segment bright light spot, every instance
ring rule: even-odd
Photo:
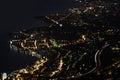
[[[10,44],[12,44],[12,41],[10,41]]]
[[[60,24],[58,25],[61,27],[64,25]]]
[[[82,35],[82,38],[85,42],[86,39],[86,35]]]
[[[3,73],[2,76],[2,80],[5,80],[7,77],[7,73]]]

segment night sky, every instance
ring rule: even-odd
[[[13,51],[10,51],[9,46],[9,41],[11,37],[11,33],[13,33],[25,28],[40,26],[40,24],[39,20],[36,20],[32,18],[35,16],[40,16],[49,14],[58,12],[62,13],[63,12],[67,12],[69,7],[74,7],[72,6],[77,5],[71,0],[27,0],[1,0],[0,3],[0,73],[5,72],[9,73],[14,70],[27,66],[28,64],[32,64],[37,59],[30,56],[21,54],[18,54]]]

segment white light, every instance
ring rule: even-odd
[[[2,76],[2,80],[5,80],[7,77],[7,73],[3,73]]]
[[[12,44],[12,41],[10,41],[10,44]]]
[[[60,24],[58,25],[61,27],[64,25]]]
[[[31,38],[34,37],[33,33],[32,35],[31,33]]]

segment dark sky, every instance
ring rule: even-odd
[[[9,46],[9,40],[11,36],[9,33],[12,33],[20,30],[21,29],[26,28],[30,28],[28,27],[39,25],[39,21],[33,19],[34,16],[38,16],[50,14],[50,13],[63,12],[67,11],[68,8],[73,6],[75,4],[71,1],[73,0],[0,0],[0,73],[3,72],[10,72],[14,70],[15,69],[21,68],[27,65],[27,64],[31,64],[37,59],[27,55],[18,54],[12,51],[10,51]]]
[[[67,11],[67,8],[71,6],[72,6],[73,3],[72,0],[3,0],[1,1],[0,2],[0,34],[3,33],[5,33],[13,31],[17,28],[26,25],[34,23],[32,17],[35,16],[40,15],[38,16],[42,15],[45,15],[51,13],[58,12],[56,11],[62,12]]]

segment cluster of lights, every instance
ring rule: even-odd
[[[13,79],[14,80],[24,80],[24,76],[23,78],[21,74],[29,74],[34,75],[38,77],[53,77],[57,75],[57,74],[61,74],[61,73],[64,69],[62,68],[67,65],[67,69],[68,72],[71,66],[66,64],[66,60],[65,62],[64,59],[69,57],[70,61],[72,61],[72,54],[74,54],[75,52],[74,52],[71,50],[63,47],[75,46],[80,43],[87,44],[98,43],[94,41],[96,41],[100,42],[105,40],[105,37],[101,37],[101,35],[105,34],[110,36],[112,35],[113,37],[114,33],[114,29],[107,29],[103,31],[97,31],[93,32],[90,30],[86,28],[86,32],[83,33],[82,33],[78,31],[75,33],[78,34],[79,38],[71,40],[62,40],[54,39],[54,37],[52,36],[45,36],[45,34],[54,34],[54,31],[48,32],[42,31],[35,31],[30,33],[26,33],[23,31],[21,31],[18,33],[27,37],[24,39],[18,39],[22,37],[20,37],[16,35],[14,38],[14,40],[11,40],[10,43],[11,47],[13,47],[13,45],[16,45],[21,49],[25,51],[27,51],[33,56],[37,55],[39,56],[37,62],[36,60],[35,64],[28,68],[31,68],[29,69],[27,68],[19,70]],[[64,29],[64,24],[61,23],[62,21],[70,24],[73,24],[77,26],[71,26],[76,27],[82,28],[82,26],[86,26],[91,25],[91,23],[80,20],[80,21],[71,19],[72,22],[69,23],[69,21],[67,22],[67,18],[69,20],[69,16],[72,14],[79,16],[84,13],[85,14],[93,14],[95,18],[98,18],[102,15],[98,12],[99,13],[95,13],[95,9],[96,5],[94,4],[91,6],[87,6],[83,9],[77,8],[70,9],[71,13],[57,20],[53,19],[48,16],[45,16],[46,19],[51,21],[52,23],[51,25],[46,28],[51,29],[57,26],[59,28],[57,29],[62,28]],[[110,44],[108,44],[106,45],[99,50],[96,48],[94,48],[96,52],[94,55],[96,67],[91,70],[88,70],[92,68],[92,65],[87,66],[85,63],[82,63],[80,69],[79,67],[80,70],[89,71],[85,73],[78,72],[74,74],[71,71],[67,74],[71,74],[64,79],[79,78],[78,77],[86,76],[85,75],[96,71],[96,70],[100,64],[100,56],[102,53],[104,49],[104,47],[108,46]],[[57,63],[58,67],[53,70],[46,72],[44,71],[46,67],[45,64],[50,61],[50,58],[46,56],[44,56],[40,57],[40,55],[45,48],[45,50],[54,50],[57,55],[58,62]],[[109,69],[113,67],[119,68],[120,66],[120,60],[116,61],[112,64],[109,66],[105,67],[105,68],[98,71],[97,70],[97,75],[104,74],[108,75],[112,75],[112,73]],[[87,52],[90,49],[86,49],[86,47],[84,47],[86,51],[83,54],[79,51],[81,50],[76,50],[80,52],[77,53],[81,53],[82,55],[79,57],[79,61],[80,61],[84,58],[86,58],[86,55],[90,55]],[[110,48],[114,51],[120,51],[120,48],[117,46]],[[105,4],[105,6],[100,6],[96,6],[102,9],[106,9],[107,8]],[[67,35],[67,32],[63,32],[63,35]],[[38,71],[41,74],[36,74],[34,73]],[[109,70],[107,73],[103,71],[105,70]],[[62,51],[60,52],[55,49],[59,49]],[[76,66],[74,65],[78,62],[75,62],[72,66]],[[82,2],[81,0],[77,0],[75,1]],[[63,55],[64,51],[66,51],[65,55]],[[92,24],[92,26],[97,26],[94,24]],[[116,37],[120,36],[118,33]],[[41,37],[37,39],[36,36]],[[91,34],[87,33],[87,32],[91,32]],[[47,52],[47,51],[43,52],[47,54]],[[61,77],[61,79],[63,79],[65,78]],[[59,16],[57,13],[57,17]],[[69,35],[73,33],[71,31],[71,33]],[[97,1],[100,2],[100,0]],[[80,25],[77,25],[78,23]],[[78,47],[81,48],[81,46]],[[48,52],[49,54],[50,52],[48,51]],[[53,55],[52,52],[51,55]],[[107,41],[105,42],[107,43]]]

